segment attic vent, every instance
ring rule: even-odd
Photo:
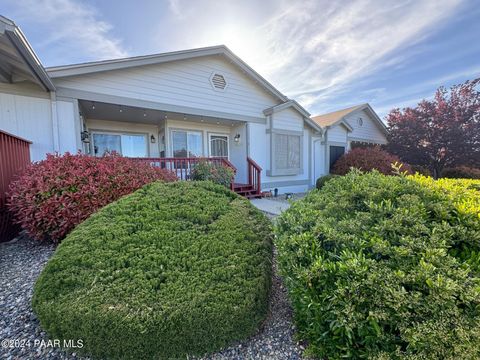
[[[214,88],[214,89],[223,91],[224,90],[226,89],[227,85],[227,83],[225,77],[221,74],[217,73],[213,73],[210,79],[211,83]]]

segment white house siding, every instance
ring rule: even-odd
[[[267,172],[270,168],[270,146],[271,136],[266,129],[270,129],[270,124],[261,124],[249,123],[249,154],[262,168],[262,190],[266,191],[278,188],[280,194],[287,192],[302,192],[307,191],[311,182],[309,177],[310,171],[311,134],[310,130],[304,128],[304,121],[302,115],[290,108],[273,113],[270,121],[272,121],[271,127],[275,129],[299,132],[303,132],[303,172],[297,175],[281,176],[268,176]]]
[[[325,145],[322,141],[322,138],[318,137],[312,137],[312,161],[313,167],[312,171],[313,175],[312,180],[312,185],[314,185],[317,179],[323,175],[327,174],[328,170],[326,167],[325,159]]]
[[[36,161],[44,159],[46,154],[54,152],[53,129],[51,111],[51,102],[49,98],[46,98],[47,93],[38,90],[37,92],[30,87],[23,89],[22,86],[8,85],[3,85],[0,89],[0,129],[31,141],[30,152],[31,160]],[[28,94],[28,96],[19,95],[23,93]],[[35,97],[30,95],[37,95]]]
[[[74,102],[70,101],[57,101],[57,111],[59,131],[59,144],[60,152],[69,152],[74,154],[82,148],[79,137],[80,133],[80,125],[76,119],[75,114],[76,108],[75,110]]]
[[[347,141],[347,131],[345,127],[341,125],[337,125],[332,127],[327,130],[327,134],[328,142],[331,143],[341,143],[346,145]]]
[[[138,123],[131,122],[115,121],[96,119],[86,119],[87,130],[91,133],[97,131],[115,132],[122,133],[122,132],[129,133],[134,133],[143,134],[147,135],[148,151],[149,149],[148,157],[159,157],[159,143],[158,138],[159,130],[157,125],[142,124]],[[154,144],[150,142],[150,137],[153,135],[157,140]]]
[[[265,132],[267,128],[265,124],[251,123],[247,123],[248,131],[247,129],[248,137],[248,154],[262,169],[262,182],[265,181],[266,171],[268,169],[269,163],[270,135]]]
[[[262,111],[271,106],[278,104],[277,100],[222,56],[207,56],[198,58],[112,71],[54,79],[54,83],[58,87],[85,91],[160,103],[221,112],[257,117],[263,117]],[[210,82],[210,77],[216,72],[224,75],[228,85],[225,91],[214,90]]]
[[[381,131],[376,123],[364,110],[356,112],[346,117],[346,120],[353,129],[353,131],[348,134],[348,137],[354,139],[364,139],[365,141],[369,141],[382,144],[386,143],[386,138],[382,131]],[[358,121],[359,117],[363,119],[363,124],[364,125],[360,126]]]
[[[296,111],[291,108],[288,108],[281,111],[272,114],[273,124],[273,129],[278,129],[294,131],[303,131],[304,123],[303,117]]]
[[[237,168],[237,172],[236,176],[235,181],[239,183],[248,183],[247,162],[247,151],[246,147],[247,137],[246,122],[231,128],[229,149],[230,153],[230,160]],[[238,134],[240,135],[240,140],[238,143],[234,141],[234,137]]]

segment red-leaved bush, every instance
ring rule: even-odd
[[[167,170],[150,166],[150,164],[123,157],[116,154],[109,154],[102,157],[95,157],[79,154],[75,155],[67,153],[61,156],[49,154],[45,160],[32,164],[14,181],[10,185],[10,190],[7,195],[8,207],[14,215],[15,219],[30,236],[38,240],[51,240],[59,243],[74,227],[100,208],[127,194],[131,193],[146,184],[157,180],[164,181],[174,181],[178,178],[173,173]]]
[[[459,167],[449,168],[445,168],[442,172],[442,177],[447,178],[457,178],[476,179],[480,179],[480,169],[478,168],[469,167],[465,166],[457,166]]]
[[[377,147],[355,148],[345,154],[336,161],[332,173],[340,175],[344,175],[349,172],[352,167],[365,171],[370,171],[374,169],[385,175],[393,175],[394,173],[392,168],[392,164],[397,163],[402,165],[400,170],[409,173],[413,172],[408,164],[402,163],[398,157],[387,152],[376,146]]]

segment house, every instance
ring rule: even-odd
[[[385,125],[369,104],[363,104],[312,117],[312,120],[324,129],[324,135],[322,141],[318,146],[314,147],[314,155],[318,157],[315,167],[316,171],[315,178],[330,172],[332,165],[347,151],[354,147],[366,144],[381,145],[386,144],[387,140],[387,129]]]
[[[186,169],[175,159],[219,158],[236,168],[235,182],[237,191],[252,195],[277,188],[280,193],[305,191],[314,186],[316,178],[327,173],[333,160],[357,142],[385,143],[385,126],[368,104],[324,115],[313,117],[296,101],[287,97],[223,45],[159,54],[44,68],[22,32],[11,20],[0,16],[0,129],[31,141],[31,157],[33,161],[42,160],[47,153],[82,152],[96,156],[114,150],[125,156],[149,159],[165,166]]]

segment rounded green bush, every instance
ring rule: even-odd
[[[180,182],[176,183],[153,183],[105,207],[74,229],[59,246],[36,282],[32,303],[41,325],[52,339],[82,339],[84,346],[81,352],[102,358],[142,359],[181,358],[193,354],[201,354],[220,349],[232,342],[252,335],[266,316],[271,279],[272,243],[271,228],[268,219],[247,201],[221,186],[206,182]]]
[[[331,174],[327,174],[327,175],[322,176],[317,179],[316,182],[316,189],[322,189],[326,182],[340,175]]]
[[[279,265],[291,298],[299,336],[307,341],[309,353],[323,359],[358,358],[395,359],[480,359],[480,281],[476,266],[471,266],[472,253],[479,254],[480,234],[480,218],[469,199],[453,199],[454,193],[429,183],[434,180],[412,176],[385,176],[375,172],[363,174],[357,170],[328,181],[321,191],[314,190],[302,200],[296,202],[279,218],[276,226]],[[467,251],[468,262],[463,255]]]

